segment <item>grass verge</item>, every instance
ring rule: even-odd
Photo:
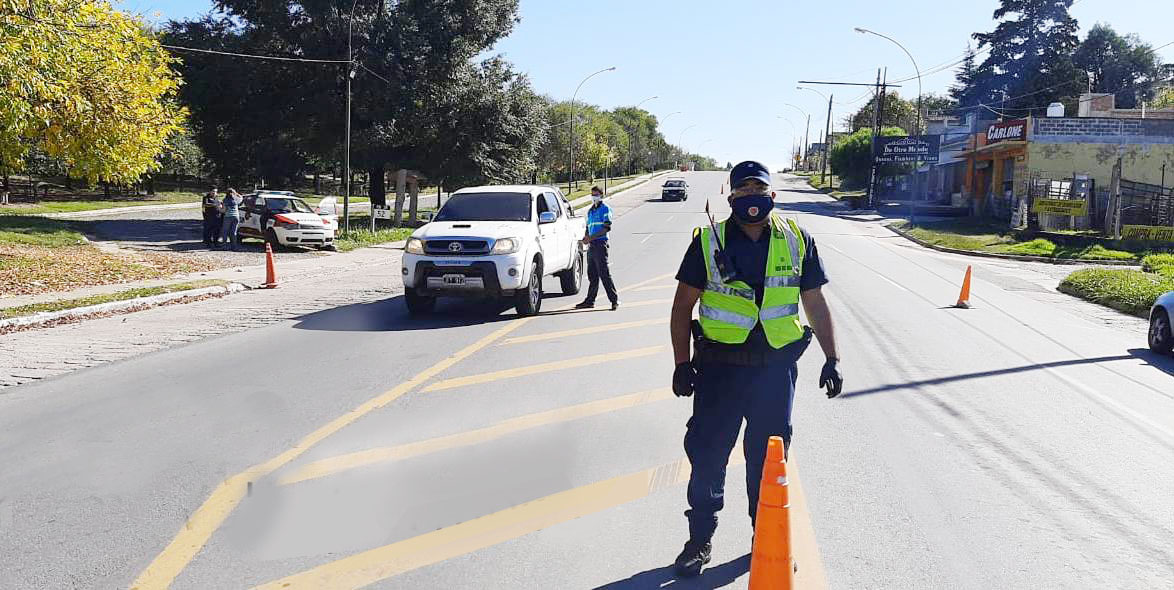
[[[208,270],[215,267],[212,262],[199,257],[158,253],[115,254],[101,251],[90,244],[68,222],[35,216],[0,215],[0,297],[66,290],[80,287],[168,277],[176,274]]]
[[[122,301],[144,297],[216,286],[228,285],[228,281],[209,279],[154,287],[130,289],[113,293],[97,295],[83,298],[67,299],[0,309],[0,319],[5,319],[30,315],[37,313],[58,311],[118,301]]]
[[[1061,292],[1112,308],[1138,317],[1147,318],[1150,309],[1158,297],[1165,292],[1174,291],[1174,276],[1132,269],[1085,269],[1073,272],[1060,283],[1059,288]]]
[[[366,229],[354,229],[348,234],[338,236],[335,241],[335,246],[339,252],[351,251],[359,248],[397,241],[406,240],[414,230],[413,228],[390,228],[386,229],[379,229],[374,233]],[[352,228],[356,225],[352,218]]]
[[[153,196],[137,195],[112,199],[71,199],[67,197],[50,197],[55,200],[13,204],[6,206],[0,206],[0,214],[31,214],[64,213],[137,206],[192,203],[199,202],[202,194],[193,192],[160,192]]]
[[[910,227],[909,222],[898,222],[896,227],[927,243],[952,249],[1062,259],[1100,261],[1140,261],[1148,252],[1112,249],[1098,244],[1081,247],[1070,247],[1057,244],[1047,239],[1039,238],[1027,241],[1019,241],[1001,224],[979,219],[964,219],[939,222],[928,225]]]

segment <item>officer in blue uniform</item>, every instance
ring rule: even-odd
[[[598,186],[592,186],[591,193],[593,204],[587,214],[587,227],[581,243],[588,246],[587,258],[589,286],[585,300],[576,306],[576,309],[589,309],[594,307],[600,283],[602,283],[611,304],[611,311],[617,310],[619,305],[618,295],[609,269],[609,248],[607,235],[612,229],[611,209],[603,201],[604,197],[603,192]]]
[[[687,494],[690,538],[675,563],[678,575],[695,577],[710,560],[710,541],[717,524],[717,514],[723,507],[727,461],[743,421],[747,421],[743,444],[750,515],[754,520],[767,441],[773,435],[781,436],[788,448],[791,437],[791,413],[797,375],[797,362],[811,341],[813,330],[827,358],[819,382],[831,399],[840,393],[842,386],[832,321],[821,288],[828,280],[812,237],[774,212],[768,168],[749,160],[734,167],[730,174],[732,218],[711,229],[699,228],[678,270],[678,287],[672,309],[671,336],[677,366],[673,378],[673,392],[681,397],[693,396],[693,411],[683,443],[692,468]],[[727,305],[732,309],[754,309],[741,325],[751,331],[730,337],[713,318],[738,318],[720,307],[734,295],[746,298]],[[784,284],[791,287],[789,294],[800,301],[812,327],[798,324],[798,305],[779,305],[779,288],[764,302],[765,291]],[[774,267],[767,267],[772,239],[782,240],[785,234],[791,247],[774,246],[780,250],[802,252]],[[693,309],[701,300],[703,322],[692,321]],[[724,232],[724,241],[704,239],[714,231]],[[791,313],[782,329],[774,316]],[[794,276],[768,276],[785,267]],[[792,273],[789,260],[802,263]],[[756,305],[749,306],[750,288]],[[779,314],[767,311],[785,309]]]

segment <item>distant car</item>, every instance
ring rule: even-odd
[[[1149,348],[1155,352],[1167,354],[1174,350],[1174,328],[1172,328],[1171,318],[1174,317],[1174,290],[1159,297],[1150,311],[1150,325],[1148,335]]]
[[[245,195],[241,208],[242,216],[238,232],[240,237],[260,238],[273,246],[302,246],[322,249],[333,248],[338,225],[336,216],[327,212],[320,213],[289,191],[259,191]]]
[[[662,191],[661,196],[663,201],[686,201],[688,197],[688,184],[684,179],[676,178],[669,178],[662,186]]]

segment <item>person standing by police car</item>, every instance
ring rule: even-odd
[[[787,449],[791,439],[791,415],[797,375],[797,362],[811,341],[813,330],[826,357],[819,382],[831,399],[840,393],[842,385],[832,319],[820,287],[828,282],[813,239],[794,222],[775,213],[768,168],[750,160],[733,167],[730,176],[732,217],[718,224],[698,228],[677,274],[678,286],[672,309],[670,328],[676,365],[672,388],[677,397],[693,396],[693,411],[683,443],[692,468],[687,492],[689,539],[675,562],[678,575],[696,576],[710,559],[711,541],[724,500],[725,471],[743,421],[747,421],[743,443],[750,516],[754,519],[768,438],[781,435]],[[812,326],[802,326],[799,315],[800,301]],[[700,302],[699,321],[692,320],[693,308]]]
[[[576,309],[593,309],[601,281],[611,303],[611,310],[615,311],[619,305],[618,295],[609,268],[609,250],[607,234],[611,231],[612,225],[611,211],[607,204],[603,202],[603,191],[597,186],[593,186],[591,190],[593,205],[588,211],[586,232],[580,243],[588,245],[587,255],[589,287],[585,300],[576,306]]]
[[[203,234],[203,242],[206,247],[212,248],[217,246],[221,230],[222,216],[220,210],[220,206],[218,190],[214,185],[204,196],[202,200]]]

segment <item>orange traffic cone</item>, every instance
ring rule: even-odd
[[[261,286],[268,289],[277,288],[277,283],[274,256],[272,248],[270,244],[266,242],[266,282]]]
[[[783,440],[777,436],[772,436],[769,441],[761,478],[751,562],[749,585],[749,590],[789,590],[793,588],[795,567],[792,554],[789,513],[790,505]]]
[[[969,300],[972,272],[972,267],[968,265],[958,302],[953,307],[963,309],[970,309],[971,307]]]

